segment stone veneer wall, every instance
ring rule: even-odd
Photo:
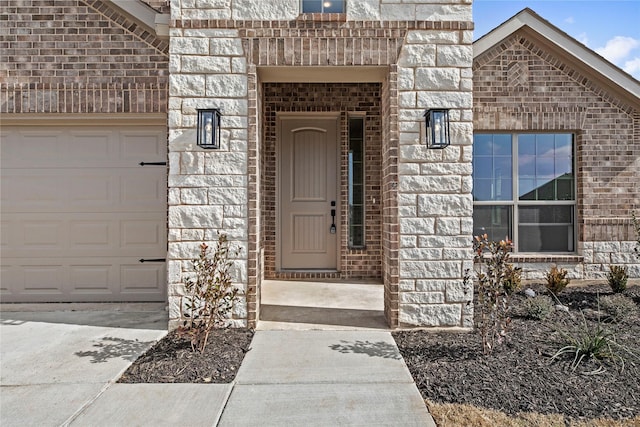
[[[385,66],[390,72],[382,83],[382,260],[385,289],[385,312],[390,326],[472,326],[471,291],[462,284],[463,271],[471,266],[472,201],[471,192],[472,97],[471,92],[472,38],[471,1],[404,1],[385,0],[347,1],[347,14],[300,14],[298,0],[275,0],[270,2],[202,0],[197,2],[172,0],[169,118],[170,134],[169,250],[168,255],[170,316],[173,326],[179,313],[178,303],[184,275],[190,274],[190,259],[196,255],[199,240],[212,240],[218,230],[229,234],[232,242],[244,250],[237,261],[234,282],[246,292],[246,302],[237,310],[231,324],[254,326],[257,319],[263,251],[259,238],[261,231],[262,109],[257,67],[280,66]],[[428,150],[424,144],[422,112],[429,107],[451,107],[453,145],[444,150]],[[223,113],[222,149],[208,152],[195,147],[196,108],[219,107]]]
[[[576,134],[577,212],[578,254],[565,256],[515,256],[514,260],[524,267],[526,278],[541,278],[553,263],[568,269],[573,278],[595,279],[605,277],[610,264],[627,265],[631,277],[640,277],[640,261],[633,255],[634,233],[631,222],[631,211],[640,209],[640,112],[632,106],[612,96],[591,78],[581,74],[522,34],[517,33],[474,60],[474,129],[484,131],[568,131]]]
[[[167,111],[168,80],[168,40],[158,39],[132,20],[105,2],[94,0],[55,0],[43,1],[5,0],[0,7],[0,27],[4,33],[0,46],[0,113],[163,113]]]
[[[381,140],[381,85],[377,83],[352,83],[348,84],[328,83],[265,83],[263,93],[264,135],[262,151],[263,188],[262,195],[262,221],[264,257],[264,273],[266,278],[333,278],[382,279],[382,238],[381,159],[382,155]],[[366,215],[366,249],[348,249],[348,210],[344,207],[337,218],[341,223],[340,265],[338,273],[284,273],[276,271],[276,118],[277,112],[340,112],[340,153],[340,188],[341,206],[348,207],[348,162],[348,118],[350,113],[365,113],[365,202],[367,206]]]

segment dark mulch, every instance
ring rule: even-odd
[[[616,419],[640,415],[640,323],[639,310],[620,323],[607,323],[605,317],[597,315],[598,297],[612,294],[608,286],[591,286],[586,288],[570,287],[558,296],[562,303],[570,307],[570,312],[555,311],[548,319],[541,321],[526,318],[522,309],[522,302],[526,297],[520,294],[515,297],[514,315],[507,341],[489,356],[483,356],[480,337],[477,333],[463,333],[416,331],[402,331],[393,334],[398,346],[423,397],[437,403],[461,403],[499,410],[514,415],[520,412],[560,413],[572,418],[585,418],[608,417]],[[565,344],[566,333],[576,335],[585,321],[580,310],[584,310],[589,327],[597,326],[597,322],[616,332],[616,341],[635,354],[619,349],[619,354],[627,358],[624,367],[619,363],[606,363],[604,372],[594,375],[586,374],[601,366],[593,361],[582,364],[573,373],[570,368],[571,360],[566,358],[553,362],[550,357]],[[625,295],[640,306],[640,286],[628,288]],[[533,287],[539,293],[544,293],[543,287]]]
[[[178,336],[175,331],[168,334],[134,362],[121,377],[118,382],[123,383],[229,383],[233,381],[243,359],[249,348],[254,332],[246,329],[216,329],[211,332],[204,352],[192,351],[190,341],[183,337]]]

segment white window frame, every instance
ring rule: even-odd
[[[559,131],[522,131],[518,132],[482,131],[477,131],[473,135],[487,135],[506,134],[511,135],[512,178],[512,195],[510,200],[478,201],[473,201],[473,206],[507,206],[511,207],[510,218],[513,236],[508,236],[513,242],[513,253],[524,255],[530,254],[535,255],[543,254],[548,255],[559,254],[557,255],[577,254],[577,190],[576,135],[574,132]],[[525,200],[519,200],[519,182],[518,153],[518,136],[524,134],[569,134],[572,136],[573,186],[573,200],[543,200],[539,201]],[[518,250],[519,244],[519,228],[520,224],[519,215],[519,208],[529,206],[571,206],[573,224],[567,223],[559,223],[556,225],[572,225],[571,232],[572,241],[568,245],[574,249],[566,252],[523,252]]]

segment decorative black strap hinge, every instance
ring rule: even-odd
[[[139,165],[142,166],[150,165],[157,166],[166,166],[167,164],[167,162],[140,162]]]

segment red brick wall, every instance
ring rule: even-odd
[[[56,0],[42,1],[5,0],[0,7],[0,27],[5,35],[0,43],[0,55],[2,62],[0,69],[0,113],[32,113],[166,112],[168,72],[168,40],[159,39],[106,2],[94,0]]]
[[[473,66],[474,98],[474,131],[567,131],[576,133],[577,206],[579,241],[606,240],[628,240],[630,211],[640,209],[640,170],[638,162],[640,155],[639,112],[624,102],[615,98],[588,76],[582,75],[560,59],[542,49],[524,36],[516,34],[476,59]],[[620,230],[609,234],[604,230]]]
[[[276,204],[276,112],[341,112],[340,129],[341,158],[340,171],[341,203],[343,209],[339,217],[342,226],[340,268],[340,274],[321,274],[322,277],[347,278],[382,278],[382,203],[381,180],[382,169],[381,124],[381,85],[377,83],[331,84],[292,83],[264,83],[263,88],[263,101],[264,127],[262,167],[262,221],[264,256],[264,269],[266,278],[284,277],[317,278],[317,274],[306,273],[300,274],[280,273],[276,272],[275,260],[276,250],[275,216]],[[347,160],[348,150],[347,117],[348,112],[365,112],[365,139],[366,227],[366,249],[351,249],[347,248],[348,234],[346,206],[348,206],[347,194]]]

